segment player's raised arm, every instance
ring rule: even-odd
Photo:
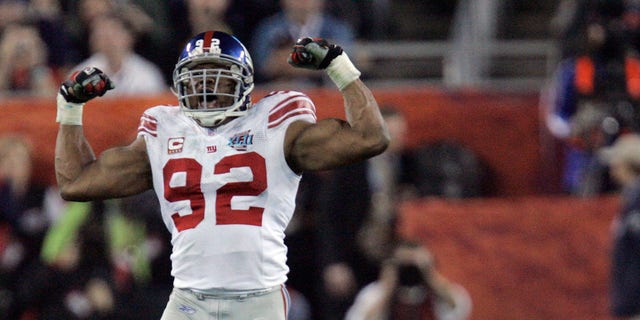
[[[85,103],[91,99],[101,96],[114,87],[108,76],[96,68],[87,68],[71,75],[69,79],[64,82],[57,97],[57,116],[56,121],[60,123],[55,150],[55,167],[57,183],[64,200],[83,201],[111,198],[132,195],[150,188],[151,184],[150,168],[143,139],[139,138],[127,147],[114,148],[106,151],[97,159],[83,132],[82,121],[82,111]]]
[[[338,119],[328,119],[322,120],[315,124],[300,122],[294,123],[289,127],[285,144],[285,151],[290,166],[297,171],[330,169],[339,166],[364,160],[381,153],[387,148],[390,138],[384,121],[375,98],[369,89],[359,78],[360,74],[341,47],[328,43],[323,39],[302,38],[297,41],[289,58],[289,63],[295,67],[311,69],[324,69],[343,95],[346,117],[346,121]]]

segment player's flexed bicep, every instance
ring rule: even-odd
[[[303,121],[297,121],[293,123],[288,127],[285,139],[285,156],[290,167],[296,172],[330,169],[348,162],[348,150],[343,149],[343,144],[340,140],[343,127],[348,126],[347,122],[337,119],[325,119],[313,124]]]
[[[360,73],[351,62],[342,48],[334,44],[330,44],[323,39],[302,38],[297,41],[289,58],[289,62],[292,66],[311,69],[326,69],[327,73],[342,93],[347,121],[335,119],[322,120],[315,124],[300,122],[293,123],[288,129],[285,141],[285,154],[288,162],[292,169],[297,171],[330,169],[343,165],[361,161],[376,155],[384,151],[389,143],[389,134],[373,94],[359,78]]]
[[[97,159],[93,157],[89,148],[84,144],[73,143],[85,139],[76,132],[82,127],[62,126],[59,132],[55,163],[58,183],[62,197],[66,200],[81,201],[122,197],[133,195],[152,188],[151,171],[146,151],[144,139],[139,137],[130,146],[112,148],[104,151]],[[83,155],[78,158],[78,154]]]
[[[384,148],[368,140],[363,134],[356,130],[347,122],[343,120],[330,118],[322,120],[315,124],[311,124],[303,121],[297,121],[289,126],[285,140],[285,154],[290,167],[297,172],[332,169],[344,165],[364,160],[381,152]]]
[[[388,144],[389,138],[387,130],[376,103],[369,91],[360,80],[355,80],[342,91],[348,121],[337,119],[325,119],[313,124],[302,121],[293,122],[288,128],[285,138],[285,156],[289,165],[294,171],[299,172],[310,170],[324,170],[365,160],[384,151]]]
[[[55,151],[55,168],[58,185],[64,200],[83,201],[120,197],[132,195],[151,188],[151,173],[144,140],[139,138],[127,147],[115,148],[105,151],[97,160],[90,145],[84,136],[82,124],[82,112],[84,104],[91,99],[101,96],[114,87],[106,74],[96,68],[87,68],[81,71],[73,73],[62,85],[57,98],[57,120],[60,124]]]

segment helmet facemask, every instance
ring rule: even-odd
[[[174,71],[173,78],[173,91],[177,95],[181,109],[188,116],[192,118],[200,125],[204,127],[215,127],[224,123],[226,119],[244,116],[251,107],[250,94],[254,87],[252,66],[248,57],[249,63],[242,63],[240,59],[218,52],[212,53],[194,49],[189,56],[179,61]]]

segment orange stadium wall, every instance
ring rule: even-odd
[[[380,103],[394,105],[406,114],[409,122],[408,147],[444,139],[461,143],[476,152],[490,170],[490,195],[518,195],[539,193],[554,183],[551,179],[543,182],[542,167],[543,160],[540,152],[538,98],[536,93],[495,93],[468,91],[449,91],[428,87],[410,87],[391,90],[375,90],[374,93]],[[43,183],[55,183],[53,171],[53,158],[57,125],[55,121],[55,98],[46,99],[13,99],[1,101],[0,133],[15,132],[24,134],[31,138],[35,147],[36,181]],[[108,147],[127,144],[134,139],[140,114],[148,107],[160,104],[176,104],[176,99],[171,93],[163,95],[141,98],[102,98],[93,100],[86,105],[84,118],[85,132],[97,155]],[[316,103],[318,118],[333,117],[344,117],[341,96],[334,90],[313,90],[306,92]],[[267,92],[256,92],[255,97],[262,97]]]
[[[451,201],[439,199],[424,199],[402,204],[399,231],[404,237],[418,241],[428,247],[434,256],[438,270],[450,280],[465,287],[469,293],[473,302],[472,320],[603,320],[612,319],[608,314],[608,287],[609,257],[611,242],[610,225],[619,205],[616,196],[588,199],[581,199],[550,195],[506,198],[490,198],[459,201]]]

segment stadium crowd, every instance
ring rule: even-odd
[[[261,86],[283,89],[325,86],[328,78],[301,69],[287,68],[285,58],[296,39],[307,34],[333,40],[348,50],[357,39],[378,40],[388,39],[392,33],[389,1],[289,0],[276,1],[190,0],[0,0],[0,97],[27,96],[54,97],[61,83],[72,71],[88,66],[97,66],[108,74],[117,86],[109,95],[140,95],[161,93],[169,90],[176,58],[189,38],[202,30],[221,30],[233,34],[248,46],[256,65],[256,80]],[[0,139],[0,319],[159,319],[172,287],[170,272],[170,237],[157,215],[158,205],[153,192],[134,197],[85,203],[63,202],[54,186],[31,185],[30,142],[21,136],[10,135]],[[483,176],[479,166],[470,169],[469,176],[452,178],[437,188],[417,174],[418,159],[436,157],[434,149],[423,149],[410,154],[401,144],[406,129],[403,117],[391,106],[385,106],[383,113],[388,123],[393,123],[395,148],[369,161],[337,170],[305,175],[298,195],[297,212],[286,233],[291,269],[289,286],[292,298],[291,319],[342,319],[349,313],[354,320],[353,303],[368,285],[383,280],[398,240],[393,230],[396,206],[403,199],[433,195],[448,197],[473,197],[482,195],[481,187],[467,185],[466,178]],[[611,18],[610,7],[588,7],[573,7],[578,14],[566,19],[561,43],[581,44],[589,24],[579,19],[586,17],[598,22]],[[471,311],[471,301],[462,287],[438,276],[437,287],[431,297],[441,305],[443,300],[459,319],[466,319]],[[576,46],[563,48],[563,61],[558,67],[595,48]],[[440,145],[437,154],[457,155],[468,151],[458,146]],[[558,137],[575,151],[577,138],[564,131]],[[570,115],[554,113],[559,106],[549,107],[550,120],[554,115],[568,121]],[[339,226],[332,222],[345,212],[350,213]],[[568,193],[584,190],[571,182]],[[429,264],[427,273],[437,274],[433,265]],[[460,155],[471,160],[474,154]],[[453,166],[463,163],[453,158]]]
[[[253,53],[257,84],[285,89],[324,86],[329,78],[305,70],[287,67],[285,58],[298,37],[312,35],[334,41],[349,50],[356,39],[385,39],[388,35],[389,3],[385,1],[328,1],[322,0],[242,1],[220,0],[121,1],[111,0],[8,0],[0,2],[0,97],[54,97],[64,79],[72,72],[88,66],[95,66],[106,72],[117,86],[109,95],[128,96],[162,93],[170,89],[175,58],[191,35],[204,30],[223,30],[241,39]],[[62,201],[55,186],[31,185],[32,155],[31,141],[22,136],[9,134],[0,145],[0,319],[159,319],[172,288],[170,272],[170,236],[159,221],[157,200],[152,192],[129,198],[81,203]],[[392,249],[364,254],[361,250],[380,251],[377,246],[367,242],[394,238],[391,230],[395,203],[389,196],[392,176],[374,178],[372,171],[390,160],[394,163],[400,160],[399,154],[378,158],[369,165],[305,178],[304,186],[316,187],[318,182],[330,198],[338,196],[336,187],[344,179],[361,178],[364,197],[354,208],[312,208],[321,212],[357,210],[349,230],[333,230],[333,223],[322,220],[310,222],[326,226],[318,232],[308,224],[292,223],[289,243],[294,271],[288,284],[292,302],[289,319],[335,319],[344,317],[359,290],[376,279],[382,262]],[[344,231],[361,237],[347,251],[335,252],[340,246],[335,236],[344,236]],[[300,196],[300,220],[316,220],[303,190]],[[389,107],[389,121],[396,122],[400,141],[406,129],[401,116]],[[381,205],[375,218],[367,216],[374,197]],[[371,270],[355,270],[364,261]],[[375,193],[367,181],[376,180]],[[394,153],[403,151],[398,141]],[[362,260],[346,259],[353,254]],[[358,230],[366,222],[367,230]]]
[[[7,0],[0,2],[0,31],[2,36],[0,49],[0,95],[49,95],[57,90],[57,85],[74,67],[87,62],[94,63],[99,59],[101,65],[120,82],[126,80],[117,91],[126,90],[133,94],[158,91],[157,87],[139,88],[132,77],[142,77],[138,81],[157,84],[160,76],[165,83],[164,90],[168,90],[175,60],[186,41],[199,30],[219,30],[234,34],[254,53],[254,60],[263,68],[258,70],[257,80],[264,81],[293,75],[273,73],[287,70],[279,65],[265,64],[271,52],[291,43],[304,34],[314,34],[337,40],[349,47],[355,38],[383,39],[388,36],[387,22],[390,18],[388,1],[287,1],[177,0],[155,1],[53,0]],[[121,24],[101,25],[103,18],[115,18]],[[137,68],[150,69],[144,72],[136,72]],[[95,41],[96,36],[103,40]]]

